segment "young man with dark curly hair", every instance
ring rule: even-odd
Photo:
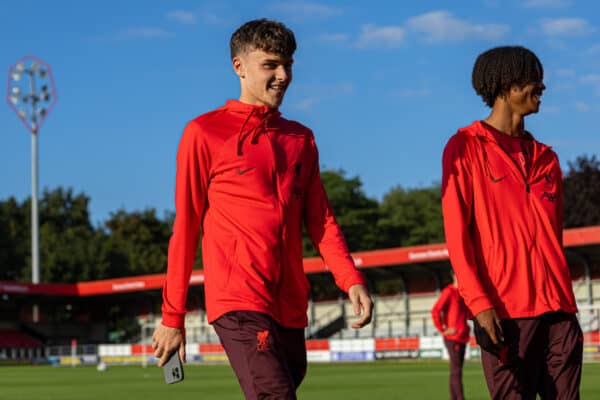
[[[541,94],[545,89],[542,64],[534,53],[522,46],[492,48],[478,56],[473,69],[472,82],[476,92],[492,110],[487,118],[460,129],[447,143],[443,156],[442,202],[445,230],[451,262],[458,280],[459,291],[475,318],[475,334],[482,348],[482,363],[489,391],[493,399],[535,399],[538,392],[543,399],[578,399],[582,358],[582,333],[575,315],[577,311],[570,272],[562,248],[562,175],[557,156],[548,146],[537,141],[525,128],[524,117],[539,111]]]
[[[161,367],[172,352],[177,351],[185,359],[184,319],[187,291],[199,237],[201,237],[205,284],[207,319],[214,326],[247,399],[296,399],[296,390],[305,376],[307,364],[304,331],[306,326],[309,284],[304,272],[302,257],[302,228],[303,224],[341,289],[347,292],[356,314],[362,317],[351,326],[359,329],[370,322],[373,304],[361,273],[356,269],[321,182],[317,149],[312,131],[299,123],[283,118],[278,109],[292,80],[292,66],[296,43],[293,32],[279,22],[262,19],[246,22],[232,35],[230,43],[232,67],[239,78],[241,90],[239,100],[230,100],[222,107],[193,119],[184,130],[177,156],[176,197],[176,216],[169,246],[167,275],[163,290],[162,322],[153,335],[155,353]]]

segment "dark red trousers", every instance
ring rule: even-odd
[[[493,399],[516,399],[535,400],[538,393],[542,399],[579,400],[583,345],[583,335],[575,315],[561,312],[552,312],[535,318],[501,320],[505,340],[509,346],[508,360],[503,364],[495,355],[482,350],[482,363],[485,377],[490,394]]]
[[[449,382],[450,396],[451,400],[463,400],[464,398],[462,380],[462,373],[464,361],[466,344],[455,341],[444,339],[444,342],[449,355],[450,377]]]
[[[220,339],[239,382],[246,399],[251,400],[275,399],[280,400],[296,400],[296,392],[306,373],[307,364],[304,329],[300,328],[285,328],[278,324],[269,316],[262,313],[250,311],[237,311],[225,314],[216,320],[213,324],[215,330]]]

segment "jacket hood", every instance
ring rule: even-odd
[[[242,148],[244,140],[249,136],[251,137],[251,143],[256,144],[258,137],[265,129],[269,120],[271,120],[279,118],[281,114],[278,109],[272,109],[263,105],[254,105],[242,102],[238,100],[228,100],[223,108],[228,111],[235,113],[240,114],[245,118],[239,130],[237,136],[237,155],[239,156],[243,154]],[[258,123],[249,123],[253,116],[258,119]]]

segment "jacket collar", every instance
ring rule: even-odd
[[[501,148],[501,146],[496,139],[492,132],[494,128],[488,124],[483,121],[479,120],[474,122],[471,126],[475,129],[467,129],[466,133],[474,136],[481,140],[486,141],[493,143],[497,145]],[[532,140],[533,145],[532,166],[539,157],[547,151],[552,149],[551,147],[541,142],[537,141],[531,133],[527,131],[525,131],[526,138]]]
[[[247,115],[252,115],[262,119],[268,115],[271,118],[277,117],[281,115],[278,109],[272,109],[266,106],[262,105],[254,105],[231,99],[226,101],[224,108],[230,111]]]
[[[498,130],[484,121],[479,119],[478,121],[474,121],[473,125],[476,127],[475,134],[479,137],[493,142],[497,142],[495,135],[494,137],[494,132],[501,134],[505,134]],[[531,133],[527,131],[525,131],[522,139],[527,139],[535,141],[535,139]]]

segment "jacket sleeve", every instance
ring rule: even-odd
[[[169,242],[167,274],[163,287],[162,321],[163,325],[178,328],[183,328],[186,311],[186,302],[189,283],[197,249],[202,217],[206,202],[206,192],[208,180],[208,153],[197,124],[192,121],[185,128],[178,148],[175,197],[175,204],[176,214],[171,238]]]
[[[444,289],[441,293],[438,299],[431,310],[432,319],[437,330],[442,334],[445,329],[444,324],[442,318],[442,313],[446,308],[449,297],[448,295],[448,291]]]
[[[469,309],[475,316],[482,311],[493,308],[492,304],[484,290],[478,277],[476,261],[471,234],[471,225],[473,217],[473,178],[470,168],[465,140],[460,134],[456,134],[450,139],[444,151],[443,158],[442,193],[442,206],[445,235],[451,263],[457,278],[459,291]]]
[[[564,211],[563,188],[563,177],[562,170],[557,157],[556,163],[558,164],[558,170],[559,174],[557,181],[557,196],[558,200],[556,205],[557,221],[556,226],[557,231],[557,235],[561,248],[564,247],[563,240],[564,240],[563,235]]]
[[[358,284],[366,285],[365,279],[360,271],[355,267],[354,262],[349,252],[342,232],[336,220],[321,180],[318,156],[318,151],[311,135],[311,145],[313,153],[309,182],[304,207],[304,221],[308,234],[324,261],[327,267],[333,274],[337,286],[345,292],[352,286]]]

